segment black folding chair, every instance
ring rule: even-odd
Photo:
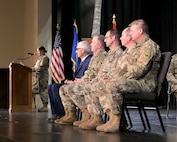
[[[169,117],[170,105],[171,102],[171,105],[175,106],[176,114],[177,114],[177,100],[175,95],[173,94],[176,93],[171,91],[171,87],[169,83],[168,84],[168,88],[167,92],[168,96],[167,100],[167,104],[166,117],[167,119]],[[176,117],[177,120],[177,115]]]
[[[142,112],[144,113],[144,115],[148,128],[151,129],[150,125],[146,111],[146,106],[150,107],[154,107],[157,113],[162,129],[165,133],[165,128],[162,120],[158,106],[158,102],[160,94],[161,94],[162,84],[164,83],[171,59],[172,52],[163,52],[162,55],[161,59],[160,68],[158,74],[158,81],[157,88],[155,92],[147,93],[141,92],[143,93],[127,93],[123,94],[123,99],[124,97],[123,104],[123,111],[126,111],[131,128],[133,126],[132,123],[129,112],[128,111],[128,106],[136,106],[137,110],[138,109],[144,129],[146,129],[146,125],[144,120]]]

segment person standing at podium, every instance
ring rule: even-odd
[[[39,95],[43,104],[43,107],[39,108],[38,111],[39,112],[47,112],[48,110],[48,106],[47,108],[48,102],[48,94],[47,90],[49,74],[48,68],[49,70],[49,59],[47,55],[45,53],[47,52],[44,46],[40,46],[42,47],[37,48],[37,52],[38,58],[35,64],[32,68],[33,73],[32,84],[32,91],[33,95]]]

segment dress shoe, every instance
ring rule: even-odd
[[[63,116],[61,115],[54,115],[50,118],[45,119],[49,122],[54,123],[54,121],[57,119],[59,119]]]
[[[48,110],[47,106],[43,106],[43,107],[38,109],[38,112],[48,112]]]

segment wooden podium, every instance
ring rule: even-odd
[[[9,99],[9,111],[32,111],[33,107],[32,102],[32,69],[28,67],[18,63],[11,63],[9,66],[9,94],[10,92]]]

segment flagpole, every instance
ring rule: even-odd
[[[76,70],[76,69],[78,62],[76,51],[76,49],[78,41],[78,30],[76,22],[76,19],[74,19],[73,28],[73,41],[72,48],[71,59],[73,66],[72,64],[73,75],[74,73]]]
[[[76,19],[74,19],[74,23],[72,24],[76,27],[76,31],[78,34],[78,27],[77,29]]]

